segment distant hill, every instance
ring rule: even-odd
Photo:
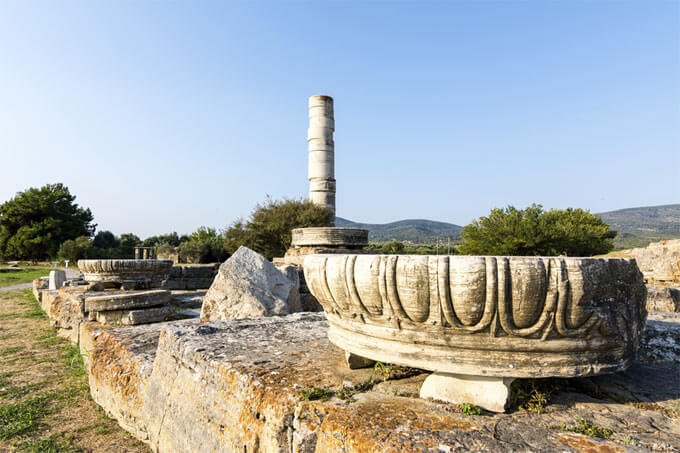
[[[596,214],[619,233],[615,241],[615,246],[617,250],[636,247],[643,247],[652,242],[667,239],[680,238],[680,204],[631,208]],[[381,242],[395,240],[417,243],[434,243],[438,240],[445,240],[449,236],[453,242],[458,240],[462,226],[448,223],[421,219],[409,219],[383,224],[377,224],[357,223],[337,216],[336,225],[340,227],[347,227],[360,228],[369,230],[369,241],[374,242]]]
[[[442,222],[420,219],[409,219],[383,224],[371,224],[354,222],[340,217],[336,217],[336,226],[341,227],[361,228],[369,230],[369,241],[374,242],[379,242],[390,241],[395,239],[399,241],[409,241],[415,243],[435,243],[439,239],[444,241],[449,238],[453,241],[458,240],[462,227],[454,224]]]
[[[613,229],[619,232],[615,242],[616,249],[621,249],[637,247],[643,247],[650,243],[665,239],[680,238],[680,204],[630,208],[596,214]]]

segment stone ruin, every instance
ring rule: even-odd
[[[645,448],[671,451],[680,449],[680,424],[668,414],[680,406],[680,316],[650,314],[646,324],[645,289],[635,260],[557,257],[500,257],[368,255],[361,250],[368,240],[366,231],[330,227],[295,230],[290,250],[273,264],[246,248],[221,265],[203,303],[201,318],[115,328],[83,319],[107,319],[106,311],[136,311],[120,304],[113,294],[137,293],[139,311],[154,305],[149,282],[158,282],[158,273],[140,280],[143,288],[121,276],[119,289],[88,291],[97,285],[111,285],[104,267],[84,284],[64,288],[60,311],[80,315],[78,342],[87,360],[91,397],[133,435],[160,452],[199,451],[332,452],[396,451],[636,451],[623,433]],[[335,209],[332,98],[316,95],[310,99],[310,200]],[[583,391],[567,395],[545,414],[504,414],[513,379],[566,377]],[[611,441],[556,430],[555,426],[566,426],[576,418],[591,418],[616,433]],[[641,407],[606,403],[606,411],[592,406],[602,394],[641,403]],[[462,415],[452,403],[474,403],[492,412],[482,416]],[[293,313],[313,309],[310,300],[321,304],[325,313]],[[389,368],[388,380],[376,381],[379,366]]]

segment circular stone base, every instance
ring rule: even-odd
[[[308,228],[300,228],[292,230],[292,247],[315,247],[346,248],[351,249],[364,247],[368,245],[368,230],[353,228],[325,227],[312,227]]]

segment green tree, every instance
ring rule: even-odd
[[[58,250],[58,256],[62,259],[67,259],[74,263],[80,259],[94,258],[97,257],[97,252],[90,238],[86,236],[82,236],[72,240],[68,240],[63,242]]]
[[[139,237],[131,233],[124,233],[120,235],[119,242],[119,254],[121,258],[125,258],[130,259],[134,258],[134,247],[140,245],[141,241]]]
[[[19,192],[14,198],[0,205],[0,256],[11,259],[29,259],[34,261],[56,256],[59,247],[64,241],[83,236],[91,236],[96,226],[92,223],[93,215],[89,209],[81,208],[74,201],[76,197],[70,194],[69,189],[61,183],[46,185],[40,188],[30,188],[23,192]]]
[[[465,227],[461,232],[462,243],[458,247],[458,253],[477,255],[533,256],[544,255],[589,256],[606,253],[613,249],[613,240],[617,233],[599,218],[581,209],[552,210],[545,212],[541,205],[534,204],[522,211],[512,206],[502,209],[493,209],[487,217],[481,217]]]
[[[307,200],[284,199],[276,201],[268,198],[263,204],[258,204],[247,221],[238,220],[225,231],[226,250],[231,254],[241,245],[248,247],[270,259],[279,256],[283,256],[291,243],[291,230],[296,228],[329,226],[333,224],[333,214],[331,210],[315,204]]]
[[[203,263],[220,262],[226,260],[230,254],[226,251],[224,238],[218,234],[216,230],[212,228],[201,226],[189,236],[189,240],[182,242],[179,246],[179,253],[182,261]]]
[[[105,231],[98,231],[93,240],[93,246],[102,249],[110,249],[119,247],[120,242],[111,231]]]

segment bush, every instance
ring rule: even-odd
[[[247,222],[239,219],[227,229],[224,234],[226,251],[232,254],[242,245],[247,247],[263,255],[270,260],[275,257],[283,256],[291,243],[291,230],[296,228],[329,226],[333,224],[334,217],[330,209],[317,205],[307,200],[284,199],[276,202],[269,197],[264,203],[257,205]]]
[[[578,256],[588,256],[607,253],[613,249],[613,240],[617,233],[599,218],[581,209],[552,210],[544,212],[541,205],[534,204],[523,210],[519,210],[512,206],[502,209],[493,209],[488,217],[482,217],[463,228],[461,234],[462,242],[458,249],[459,253],[477,255],[522,256],[553,256],[557,255]]]

